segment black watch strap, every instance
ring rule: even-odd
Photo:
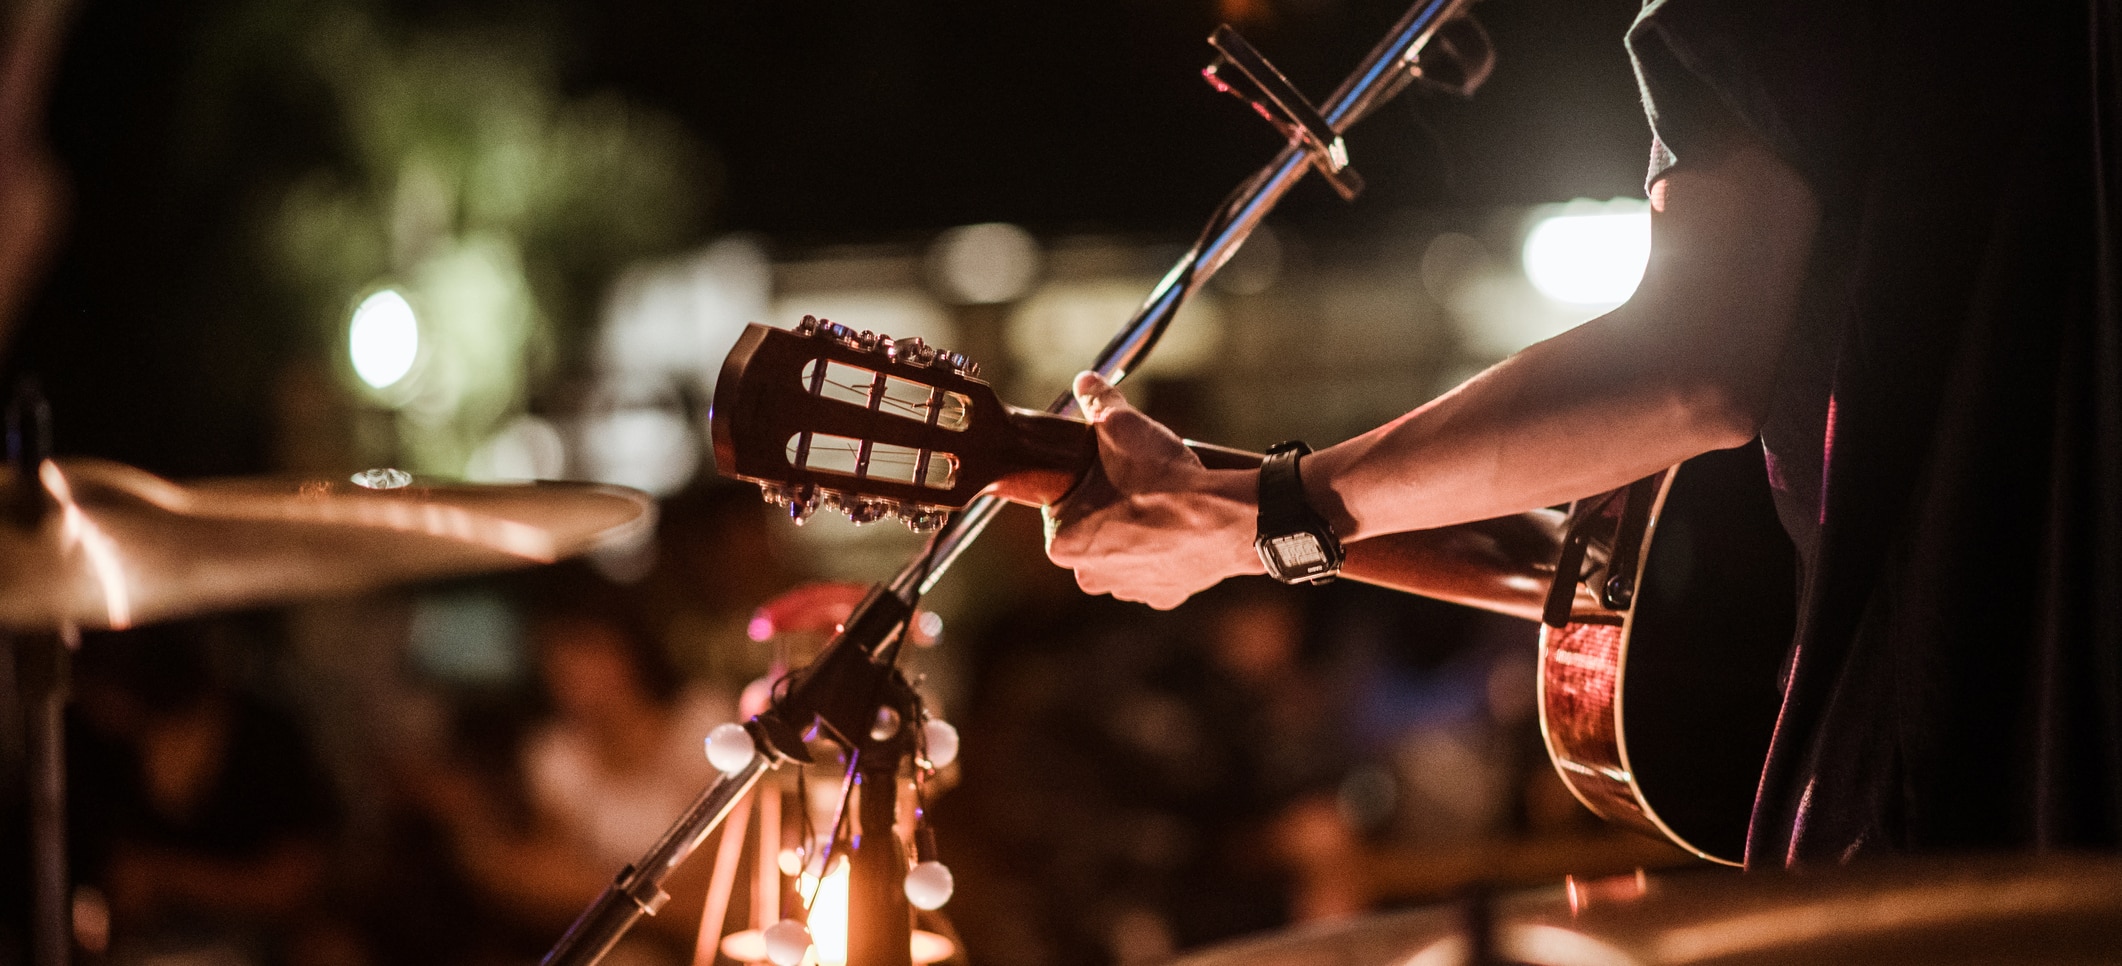
[[[1255,544],[1269,575],[1288,583],[1316,583],[1330,580],[1338,573],[1342,557],[1341,546],[1329,523],[1311,506],[1302,484],[1298,461],[1312,450],[1301,441],[1287,441],[1270,447],[1261,465],[1258,492],[1259,509]]]

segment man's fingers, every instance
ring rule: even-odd
[[[1101,422],[1114,410],[1127,408],[1128,404],[1121,392],[1092,370],[1077,374],[1072,388],[1079,406],[1090,422]]]

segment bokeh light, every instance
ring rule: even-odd
[[[1644,202],[1623,200],[1583,210],[1574,205],[1540,219],[1526,236],[1522,258],[1527,277],[1538,291],[1554,301],[1581,306],[1618,305],[1633,295],[1647,264],[1651,241],[1649,212]]]
[[[369,295],[356,307],[350,322],[348,336],[351,361],[357,375],[371,388],[382,389],[396,384],[409,373],[418,357],[420,339],[417,319],[409,302],[397,290],[385,288]]]
[[[990,304],[1014,300],[1028,292],[1041,270],[1042,254],[1036,240],[1025,230],[1012,224],[986,223],[957,227],[941,234],[933,244],[929,253],[931,272],[945,297],[963,304]]]

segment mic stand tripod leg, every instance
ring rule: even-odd
[[[542,966],[583,966],[599,961],[643,915],[655,913],[669,897],[660,886],[687,859],[774,763],[763,753],[756,753],[744,768],[725,775],[698,797],[685,814],[638,862],[625,868],[597,900],[583,912],[542,961]]]

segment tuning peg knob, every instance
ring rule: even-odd
[[[797,335],[808,336],[814,335],[818,330],[820,323],[816,317],[809,315],[805,315],[793,330]]]
[[[948,516],[948,511],[929,508],[902,511],[901,520],[909,529],[916,533],[927,532],[940,528]]]
[[[790,491],[788,500],[786,504],[793,522],[799,525],[803,524],[813,515],[820,505],[821,498],[815,487],[805,485]]]
[[[786,506],[792,501],[788,489],[782,485],[763,482],[760,486],[762,498],[765,502],[778,506]]]
[[[844,509],[849,519],[857,525],[867,524],[884,518],[891,513],[892,505],[889,501],[867,500],[847,506]]]

